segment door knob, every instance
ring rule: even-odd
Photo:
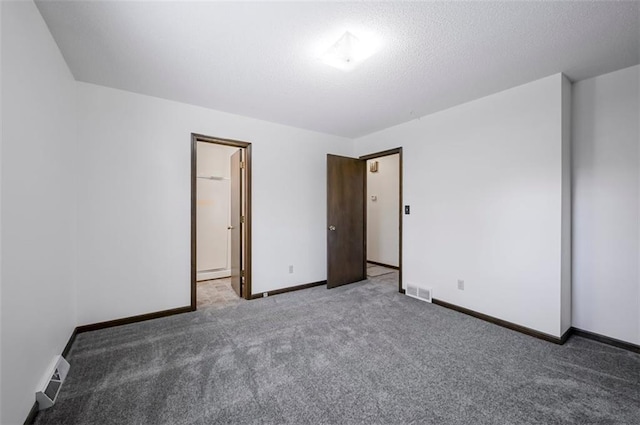
[[[336,229],[336,227],[332,225],[330,227],[329,225],[329,230],[331,231],[335,231]]]
[[[234,229],[234,226],[228,226],[228,230],[230,230]]]

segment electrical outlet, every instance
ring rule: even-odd
[[[293,265],[289,265],[289,273],[292,274],[293,272]]]
[[[268,297],[268,292],[264,292],[263,295],[263,297]]]
[[[460,290],[464,290],[464,280],[459,280],[457,281],[458,289]]]

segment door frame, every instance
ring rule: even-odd
[[[403,270],[403,218],[403,158],[402,147],[399,147],[361,156],[358,158],[365,161],[369,160],[392,155],[399,154],[399,203],[398,207],[399,221],[399,238],[398,242],[399,246],[399,268],[398,291],[403,294],[406,293],[402,286]],[[366,210],[365,213],[365,263],[367,260],[367,246],[366,242],[367,236],[367,225],[368,215]],[[365,190],[364,197],[367,202],[367,188],[368,176],[365,180]],[[368,204],[365,201],[365,206]]]
[[[250,301],[252,292],[251,286],[252,278],[252,257],[251,230],[252,226],[251,211],[251,200],[252,196],[251,187],[252,180],[251,143],[242,141],[214,137],[193,133],[191,135],[191,276],[190,280],[191,294],[191,308],[194,312],[197,308],[197,273],[196,256],[197,250],[196,245],[197,231],[196,227],[197,187],[197,142],[211,143],[244,149],[245,175],[245,190],[244,194],[245,212],[245,219],[243,237],[243,243],[244,257],[243,268],[245,273],[244,280],[244,289],[243,298]]]

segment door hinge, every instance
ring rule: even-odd
[[[241,216],[241,223],[244,224],[245,222],[245,216]]]
[[[241,272],[241,277],[245,277],[245,272],[243,269]]]
[[[245,167],[245,163],[246,162],[242,161],[240,163],[240,169],[244,169]]]

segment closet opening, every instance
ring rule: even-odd
[[[237,303],[251,298],[251,143],[192,134],[191,183],[191,308],[194,310],[207,307],[217,307]]]

